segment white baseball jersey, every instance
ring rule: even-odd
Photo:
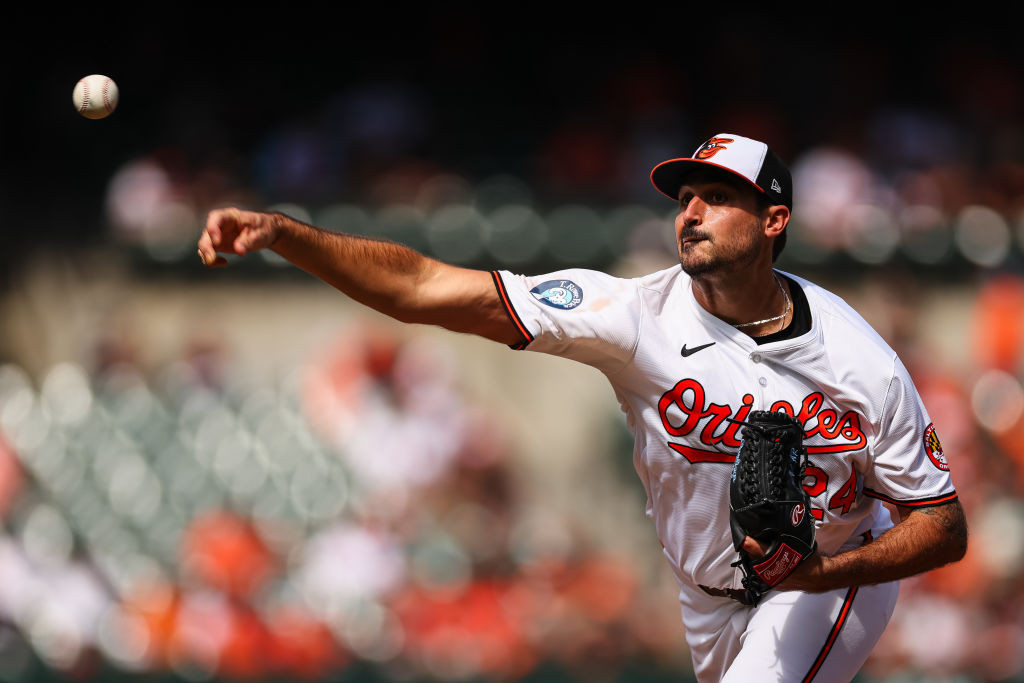
[[[496,287],[524,339],[516,347],[565,357],[596,367],[607,376],[635,434],[634,465],[647,493],[647,511],[681,586],[685,620],[687,602],[706,599],[697,587],[739,588],[740,573],[730,565],[737,557],[729,528],[729,481],[739,442],[740,426],[725,419],[743,420],[752,410],[784,410],[802,422],[811,464],[805,484],[818,525],[817,540],[821,552],[829,555],[859,545],[893,526],[882,501],[908,506],[926,506],[954,500],[957,496],[933,425],[904,366],[895,353],[861,317],[839,297],[803,279],[787,275],[801,286],[811,311],[811,329],[799,337],[758,345],[752,338],[704,310],[692,295],[691,280],[678,265],[643,277],[626,279],[577,268],[529,278],[500,270],[494,273]]]

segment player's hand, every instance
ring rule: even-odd
[[[198,242],[198,255],[206,267],[223,267],[228,261],[217,253],[243,255],[249,252],[270,247],[276,242],[280,231],[275,215],[242,210],[234,208],[212,210],[207,219],[206,226]]]
[[[808,592],[818,592],[826,590],[832,587],[825,587],[822,580],[826,570],[826,564],[829,558],[822,555],[818,550],[810,555],[782,582],[773,588],[776,590],[800,590]],[[743,550],[755,560],[765,556],[768,545],[746,535],[742,545]]]

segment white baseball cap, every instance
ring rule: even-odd
[[[714,136],[699,146],[690,158],[670,159],[659,164],[652,170],[651,181],[659,191],[674,200],[678,200],[678,194],[686,175],[699,166],[718,168],[740,177],[750,183],[755,190],[767,196],[773,203],[785,205],[792,211],[792,180],[789,170],[765,143],[734,134],[723,133]]]

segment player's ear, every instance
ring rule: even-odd
[[[768,237],[777,237],[785,230],[790,218],[790,209],[784,205],[775,205],[768,207],[762,215],[765,234]]]

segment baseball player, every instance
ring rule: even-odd
[[[791,173],[763,142],[723,133],[702,144],[691,157],[666,161],[652,171],[653,185],[680,206],[674,225],[681,265],[630,280],[578,268],[537,276],[456,268],[422,256],[400,245],[323,231],[282,216],[229,209],[212,211],[199,242],[199,256],[208,267],[227,263],[217,252],[240,254],[267,247],[359,301],[400,321],[435,324],[523,349],[553,354],[591,365],[607,376],[635,434],[634,465],[647,493],[647,510],[679,584],[683,621],[698,681],[848,681],[856,674],[886,626],[897,598],[898,580],[960,559],[966,551],[966,523],[938,437],[909,375],[892,349],[842,299],[802,278],[775,270],[772,264],[784,246],[792,205]],[[804,482],[816,523],[818,549],[754,606],[742,591],[729,522],[729,479],[740,441],[740,423],[753,410],[785,411],[802,423],[810,462]],[[754,558],[763,556],[764,546],[747,536],[741,547]],[[883,501],[899,512],[895,525]]]

